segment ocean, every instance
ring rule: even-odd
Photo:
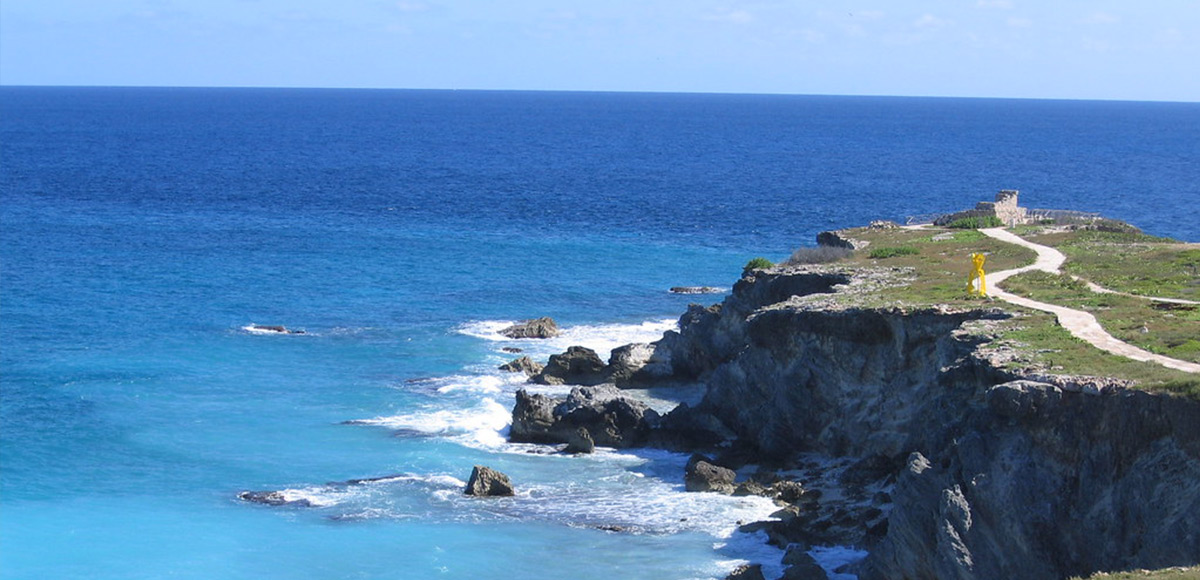
[[[496,370],[518,347],[538,360],[578,343],[599,350],[660,337],[692,301],[717,302],[722,296],[679,296],[666,291],[675,285],[731,286],[750,257],[781,260],[824,230],[969,207],[1003,189],[1019,189],[1024,206],[1092,211],[1134,223],[1149,233],[1200,243],[1200,104],[874,97],[369,90],[0,87],[0,576],[7,578],[402,579],[515,578],[721,579],[740,562],[765,560],[776,574],[780,552],[735,528],[775,511],[769,501],[683,492],[683,455],[653,450],[609,450],[573,458],[504,439],[519,378]],[[514,498],[471,499],[460,492],[476,463],[507,472],[518,491]],[[496,332],[512,321],[554,316],[566,335],[546,341],[505,339]],[[237,498],[242,490],[282,490],[308,507],[254,505]],[[253,333],[252,324],[285,325],[305,334]],[[820,553],[831,569],[846,550]]]

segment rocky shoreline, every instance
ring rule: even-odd
[[[683,477],[690,491],[767,495],[781,505],[773,520],[746,524],[744,531],[764,531],[771,543],[787,550],[785,579],[826,577],[806,553],[811,546],[846,545],[868,550],[868,557],[846,570],[862,578],[1051,579],[1103,570],[1195,564],[1200,558],[1200,402],[1130,389],[1126,382],[1097,378],[1014,373],[979,348],[990,339],[973,328],[1010,315],[991,306],[855,308],[842,299],[904,275],[887,269],[806,266],[748,271],[722,303],[706,307],[693,304],[680,320],[680,330],[667,332],[660,341],[617,348],[606,363],[593,351],[573,346],[541,367],[529,359],[514,361],[507,370],[527,373],[531,383],[577,385],[566,398],[518,392],[510,436],[511,441],[563,445],[568,452],[587,452],[596,447],[656,446],[695,454]],[[657,414],[621,389],[691,384],[705,393],[700,403]],[[747,567],[730,577],[755,578],[755,569]]]

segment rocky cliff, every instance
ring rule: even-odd
[[[968,321],[1005,317],[1003,311],[979,307],[856,307],[841,298],[901,272],[809,267],[750,272],[722,304],[706,308],[694,305],[681,320],[680,329],[657,343],[647,365],[656,377],[699,381],[708,387],[703,403],[665,416],[662,427],[705,431],[709,442],[742,449],[742,455],[784,463],[802,453],[877,459],[876,464],[894,467],[881,480],[894,483],[886,532],[871,538],[870,555],[859,571],[861,578],[1048,579],[1105,570],[1200,563],[1200,402],[1109,386],[1083,388],[1079,380],[1032,381],[999,369],[979,354],[977,346],[986,339],[963,328]]]

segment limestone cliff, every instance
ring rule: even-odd
[[[1024,380],[994,366],[976,352],[984,338],[962,329],[966,321],[1006,316],[1002,311],[976,307],[856,308],[838,297],[869,286],[877,271],[813,267],[754,272],[745,277],[721,306],[691,308],[682,318],[680,332],[666,335],[649,359],[657,374],[703,382],[708,388],[702,404],[665,418],[665,427],[699,418],[720,423],[707,431],[734,435],[736,445],[761,459],[785,460],[803,452],[856,457],[883,457],[898,467],[886,534],[873,545],[860,573],[862,578],[1048,579],[1100,570],[1191,564],[1200,562],[1200,402],[1120,388],[1086,390]]]

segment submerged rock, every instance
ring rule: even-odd
[[[723,292],[724,290],[718,287],[702,286],[677,286],[675,287],[671,287],[669,291],[675,294],[714,294]]]
[[[466,495],[478,497],[513,496],[515,492],[510,480],[507,475],[485,466],[475,465],[464,492]]]
[[[244,501],[274,506],[311,507],[314,506],[309,499],[302,498],[289,500],[284,492],[280,491],[243,491],[238,494],[238,498]]]
[[[553,318],[545,317],[529,320],[507,327],[499,332],[508,338],[519,339],[531,338],[540,339],[551,338],[559,336],[561,332]]]
[[[269,333],[286,334],[305,334],[305,330],[293,330],[281,325],[255,325],[257,324],[248,326],[246,329],[255,332]]]

